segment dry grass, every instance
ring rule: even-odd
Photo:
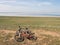
[[[14,40],[14,33],[15,33],[15,31],[12,32],[12,31],[9,31],[9,33],[5,32],[9,30],[3,31],[4,30],[0,31],[0,43],[1,45],[60,45],[60,36],[58,36],[56,34],[59,34],[55,32],[47,31],[46,30],[34,30],[32,32],[34,32],[37,37],[39,38],[36,41],[33,40],[34,41],[26,39],[23,42],[17,42]],[[50,33],[53,33],[53,35],[56,35],[56,36],[53,36]],[[56,33],[56,34],[54,34],[54,33]],[[46,32],[44,33],[44,32]],[[47,35],[47,34],[49,34]],[[48,33],[49,32],[49,33]],[[46,33],[46,34],[45,33]],[[59,35],[60,35],[60,34]]]

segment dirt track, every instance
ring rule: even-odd
[[[60,34],[56,32],[49,31],[41,30],[34,30],[31,32],[33,32],[38,36],[41,34],[49,35],[53,36],[60,37]],[[11,33],[15,33],[17,31],[9,30],[0,30],[0,32]]]
[[[49,35],[55,37],[53,36],[60,37],[60,34],[56,32],[51,31],[41,30],[37,30],[35,31],[34,31],[37,35],[42,34]]]

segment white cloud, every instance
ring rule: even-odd
[[[0,12],[4,11],[8,11],[10,8],[10,6],[2,4],[0,4]]]
[[[35,7],[30,8],[32,7],[19,6],[14,6],[2,4],[0,4],[0,12],[21,12],[23,15],[23,13],[26,14],[48,14],[54,12],[60,13],[60,11],[51,7],[48,7],[44,8],[44,6],[43,6],[38,9],[32,9]],[[49,5],[50,5],[50,4],[49,3]],[[37,6],[37,8],[38,8],[38,7]]]
[[[60,14],[60,10],[58,9],[57,11],[57,8],[53,6],[54,5],[50,2],[31,2],[33,3],[29,2],[23,2],[25,1],[21,2],[16,2],[16,0],[3,0],[1,1],[0,2],[0,12],[22,12],[19,14],[47,14],[55,12]],[[6,3],[10,3],[10,5],[8,4],[3,4]],[[12,5],[15,4],[17,5]],[[11,4],[12,3],[14,4]]]
[[[43,2],[37,5],[44,6],[49,6],[53,4],[50,2]]]
[[[28,10],[28,7],[20,6],[13,6],[4,4],[0,4],[0,12],[23,12]]]
[[[3,3],[13,3],[17,1],[15,0],[2,0],[1,2],[0,0],[0,4]]]
[[[1,1],[17,1],[15,0],[0,0]]]
[[[53,4],[50,2],[41,2],[36,4],[38,6],[51,6]]]

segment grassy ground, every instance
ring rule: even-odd
[[[0,31],[0,45],[60,45],[60,18],[57,17],[7,17],[7,16],[6,17],[0,16],[0,30],[6,30],[2,32]],[[12,39],[12,40],[10,40],[13,37],[14,33],[13,33],[14,31],[11,31],[11,30],[17,30],[19,25],[23,27],[29,27],[30,29],[33,29],[33,31],[36,33],[36,37],[38,35],[38,40],[37,41],[29,41],[29,40],[25,40],[24,42],[16,42],[15,40]],[[40,30],[42,29],[42,30],[45,30],[45,31],[39,31]],[[50,32],[50,31],[53,31],[53,32]],[[7,34],[6,32],[8,32]],[[9,30],[7,31],[7,30]],[[9,33],[9,32],[11,32]],[[47,34],[49,34],[47,35]],[[37,31],[38,30],[38,31]],[[41,33],[41,34],[40,34]],[[58,37],[57,37],[58,36]]]
[[[5,17],[1,16],[0,19],[0,29],[10,29],[17,30],[17,29],[19,25],[23,26],[21,27],[26,26],[33,29],[39,29],[40,28],[48,30],[59,30],[60,28],[60,18],[56,17]]]

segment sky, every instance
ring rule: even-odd
[[[3,14],[3,16],[7,15],[8,16],[10,15],[13,16],[11,15],[15,16],[13,15],[18,16],[60,16],[60,0],[0,0],[0,16],[2,16]]]

